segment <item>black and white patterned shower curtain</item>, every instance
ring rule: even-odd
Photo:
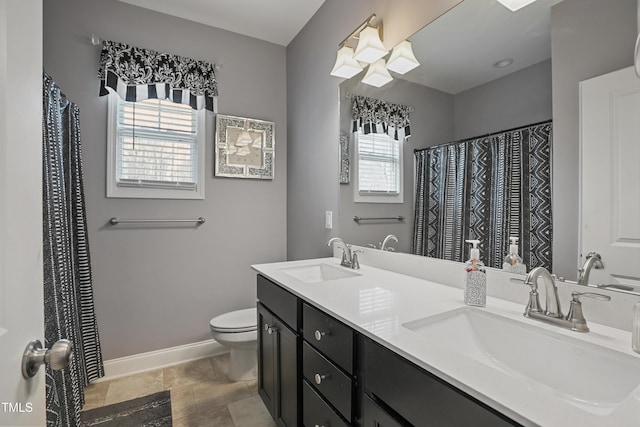
[[[465,261],[469,255],[467,239],[481,239],[481,258],[487,266],[501,268],[503,258],[509,248],[509,236],[519,236],[519,251],[528,269],[541,266],[552,269],[551,155],[552,127],[551,121],[473,139],[451,143],[416,151],[416,185],[414,234],[412,252],[416,254],[455,261]]]
[[[48,348],[61,338],[72,340],[74,350],[69,366],[62,371],[53,371],[46,366],[46,379],[47,426],[79,426],[79,416],[84,400],[84,387],[92,380],[105,376],[94,309],[91,267],[86,223],[78,107],[67,99],[52,79],[44,72],[43,83],[43,242],[45,330],[45,346]]]

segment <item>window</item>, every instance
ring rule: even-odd
[[[177,104],[167,100],[152,99],[136,102],[126,102],[113,91],[109,96],[108,140],[109,148],[107,178],[107,197],[179,199],[204,199],[204,130],[205,112],[193,110],[190,106]]]
[[[365,134],[358,130],[356,137],[356,163],[357,177],[354,201],[359,202],[382,203],[403,203],[402,166],[402,141],[397,141],[385,134],[375,133]]]

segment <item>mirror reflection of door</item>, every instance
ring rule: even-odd
[[[633,67],[623,69],[581,82],[580,88],[581,106],[581,198],[580,244],[581,264],[585,259],[588,253],[594,251],[600,254],[604,268],[591,270],[589,283],[614,285],[619,288],[640,291],[640,167],[640,85],[640,79],[635,74]]]

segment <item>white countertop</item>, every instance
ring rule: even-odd
[[[316,259],[255,265],[253,269],[358,331],[523,425],[564,426],[640,426],[640,387],[636,388],[627,398],[613,408],[603,408],[601,416],[554,396],[552,390],[545,390],[485,365],[427,342],[415,332],[405,328],[402,324],[465,306],[461,289],[361,264],[360,276],[317,283],[305,283],[282,271],[283,268],[313,265],[322,262],[339,266],[340,260],[336,258]],[[519,304],[488,296],[486,308],[476,308],[576,339],[586,341],[636,358],[640,366],[640,356],[630,349],[631,333],[590,322],[590,333],[583,334],[549,325],[521,316],[527,301]],[[555,362],[553,354],[546,354],[550,365]],[[575,375],[589,375],[589,372],[575,372]]]

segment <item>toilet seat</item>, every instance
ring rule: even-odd
[[[256,331],[257,329],[257,317],[256,308],[248,308],[226,313],[211,319],[210,324],[211,330],[222,333],[238,333]]]

